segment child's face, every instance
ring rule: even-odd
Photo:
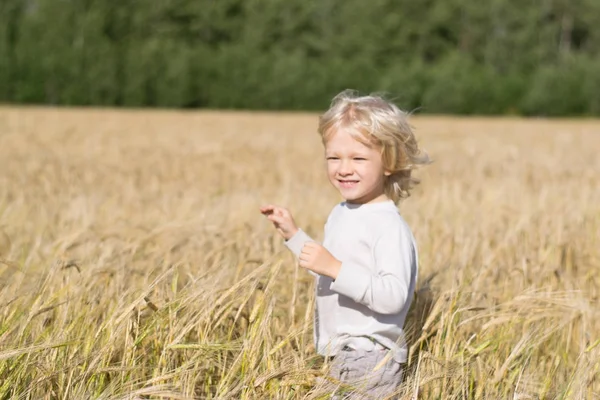
[[[325,144],[328,176],[331,183],[348,202],[362,204],[384,201],[388,199],[384,192],[385,176],[390,174],[384,170],[380,148],[368,146],[353,138],[350,134],[341,130],[334,133]]]

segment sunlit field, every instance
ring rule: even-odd
[[[312,341],[313,281],[307,272],[298,268],[270,223],[258,212],[259,205],[270,202],[290,207],[298,224],[315,238],[322,239],[322,225],[339,196],[326,182],[315,114],[25,109],[2,108],[0,116],[0,399],[308,399],[327,398],[316,382],[328,367],[315,353]],[[417,135],[435,163],[416,172],[422,182],[399,208],[416,235],[421,260],[417,294],[406,326],[411,354],[400,399],[600,399],[600,121],[574,120],[469,119],[414,116],[411,121]]]

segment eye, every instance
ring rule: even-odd
[[[339,158],[337,157],[328,157],[325,159],[330,160],[339,160]]]
[[[360,157],[354,157],[354,160],[357,161],[366,161],[366,158]]]

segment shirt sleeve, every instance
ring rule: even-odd
[[[397,314],[402,310],[410,296],[412,275],[416,273],[416,262],[415,247],[409,233],[401,225],[387,230],[376,240],[373,249],[375,267],[371,271],[365,266],[348,262],[343,262],[338,275],[330,288],[338,293],[349,297],[358,303],[365,305],[373,311],[382,314]]]
[[[305,243],[310,242],[315,242],[310,236],[300,229],[299,228],[294,236],[285,242],[285,244],[290,251],[298,258]],[[319,275],[309,269],[308,271],[312,276],[316,277]]]
[[[298,229],[295,235],[285,242],[285,244],[290,251],[298,258],[305,243],[310,242],[315,242],[312,238],[301,229]]]
[[[308,242],[316,242],[307,234],[301,229],[299,229],[294,236],[285,242],[285,244],[290,251],[298,258],[304,245]],[[324,227],[324,232],[327,236],[329,222],[331,215],[331,213],[328,217]],[[320,275],[310,270],[307,271],[313,276],[317,277]]]

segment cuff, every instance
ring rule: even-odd
[[[330,289],[340,294],[347,296],[357,302],[363,298],[371,282],[371,277],[370,273],[361,267],[356,265],[348,265],[348,263],[343,263],[337,277],[330,286]]]
[[[314,240],[299,228],[295,235],[285,242],[285,244],[290,251],[298,258],[303,247],[306,242],[312,241]]]

